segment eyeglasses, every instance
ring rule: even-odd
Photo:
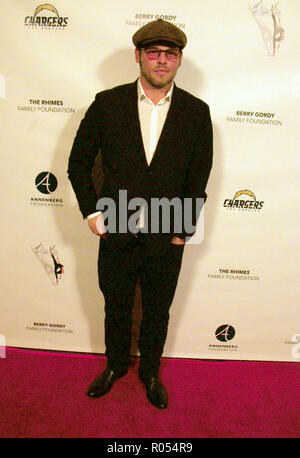
[[[156,48],[140,48],[144,50],[147,56],[148,60],[156,60],[160,57],[161,53],[165,53],[166,59],[173,62],[177,61],[180,55],[179,51],[173,50],[163,50]]]

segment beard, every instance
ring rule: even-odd
[[[145,79],[152,87],[157,89],[161,89],[169,85],[173,80],[175,75],[169,76],[168,74],[164,75],[168,78],[165,79],[165,78],[161,80],[158,78],[156,79],[149,74],[146,73],[143,68],[140,62],[140,66],[141,74]]]

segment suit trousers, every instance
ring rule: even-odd
[[[98,262],[99,285],[105,300],[105,342],[108,367],[114,369],[127,369],[129,363],[131,342],[132,316],[137,281],[139,278],[142,295],[142,318],[140,328],[139,348],[140,352],[140,372],[144,374],[154,374],[158,372],[160,361],[167,335],[169,316],[169,310],[173,300],[181,267],[184,245],[174,245],[169,242],[165,248],[158,253],[149,255],[146,249],[146,234],[139,234],[138,237],[133,236],[129,243],[124,247],[117,249],[109,242],[109,234],[106,240],[101,238]]]

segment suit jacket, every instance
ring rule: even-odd
[[[196,198],[203,198],[205,202],[207,196],[205,190],[212,165],[212,125],[208,105],[175,85],[168,114],[151,163],[147,164],[138,115],[137,80],[133,83],[126,84],[98,93],[81,122],[73,143],[68,166],[68,175],[77,198],[83,217],[95,212],[98,199],[106,197],[113,199],[116,203],[117,230],[118,228],[118,212],[119,190],[126,190],[128,200],[138,197],[144,199],[149,205],[152,198],[182,199],[191,197],[193,204],[193,221],[195,225],[199,215],[196,210]],[[170,233],[160,233],[146,235],[149,251],[162,250],[174,235],[174,215],[170,214]],[[101,150],[104,182],[98,197],[90,175],[100,148]],[[125,245],[134,237],[130,233],[108,234],[108,239],[117,249]],[[178,235],[182,237],[192,235],[183,230]],[[130,210],[127,215],[128,219],[137,210]],[[151,228],[151,215],[148,222]]]

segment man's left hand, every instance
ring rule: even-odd
[[[171,241],[172,244],[177,245],[183,245],[185,244],[185,240],[181,238],[174,236]]]

